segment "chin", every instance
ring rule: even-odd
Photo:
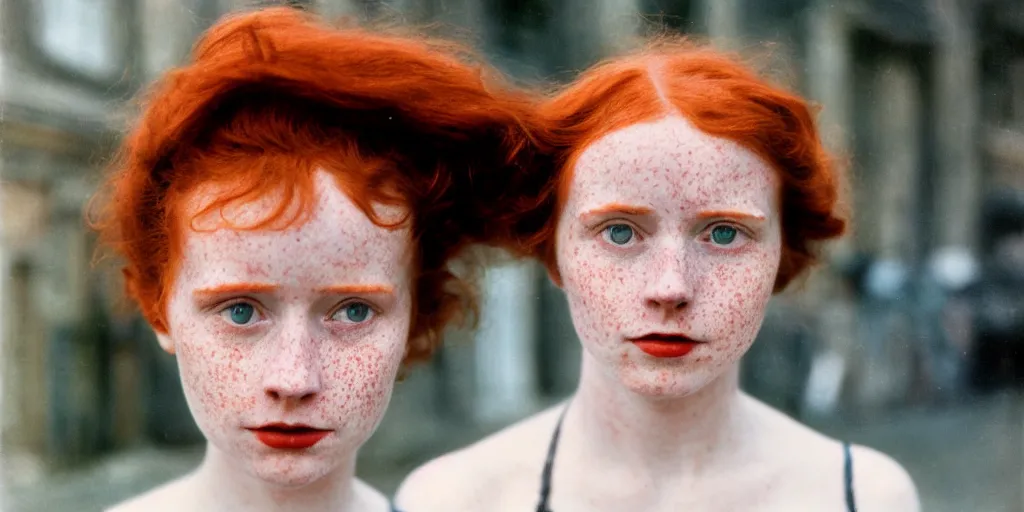
[[[305,487],[319,481],[330,474],[337,467],[318,457],[297,455],[285,457],[262,457],[250,462],[249,469],[253,476],[263,482],[272,486],[291,489]]]
[[[708,382],[694,379],[683,376],[672,376],[664,379],[658,372],[651,371],[645,372],[627,371],[620,375],[620,380],[624,386],[632,392],[649,398],[680,398],[688,396],[697,392]]]
[[[713,372],[711,368],[706,366],[698,367],[669,367],[626,363],[618,368],[618,376],[622,385],[634,393],[651,398],[681,398],[695,394],[713,382],[720,376],[722,372]]]

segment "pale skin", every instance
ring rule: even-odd
[[[187,402],[208,443],[203,463],[193,473],[110,509],[117,512],[179,510],[258,511],[389,511],[387,498],[354,476],[357,451],[375,430],[385,412],[409,336],[412,305],[409,231],[377,226],[358,209],[325,171],[316,174],[317,203],[307,220],[283,230],[235,230],[223,220],[240,226],[258,219],[276,205],[272,198],[227,209],[222,220],[218,213],[196,219],[196,228],[185,233],[185,247],[168,303],[168,332],[157,334],[162,348],[176,355]],[[300,450],[274,448],[260,441],[250,429],[275,422],[304,424],[331,432],[314,446]],[[196,209],[217,192],[216,186],[196,192],[191,205]]]
[[[647,511],[742,511],[845,510],[841,443],[821,435],[739,391],[737,365],[759,331],[772,290],[782,252],[778,174],[769,164],[736,143],[705,134],[681,117],[671,116],[610,133],[584,150],[576,164],[557,227],[557,265],[574,324],[584,349],[578,391],[569,402],[527,419],[466,448],[431,461],[413,472],[398,490],[396,505],[407,512],[484,510],[518,512],[536,510],[545,455],[559,415],[568,406],[555,462],[549,506],[553,512],[642,510]],[[913,481],[898,463],[871,448],[854,446],[854,486],[858,510],[913,512],[920,509]],[[652,332],[684,335],[700,342],[684,357],[660,358],[641,351],[630,339]]]

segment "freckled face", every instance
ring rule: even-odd
[[[318,205],[308,221],[285,230],[238,231],[228,228],[187,232],[183,256],[168,305],[169,334],[160,338],[164,347],[175,351],[187,401],[200,429],[209,441],[243,470],[265,481],[286,486],[299,486],[314,482],[350,460],[375,429],[385,412],[409,335],[411,310],[410,247],[408,230],[390,230],[374,225],[349,199],[326,173],[317,175]],[[251,429],[277,422],[331,430],[318,444],[302,450],[278,450],[260,442]],[[227,213],[228,220],[246,222],[246,216],[267,214],[274,205],[264,200]],[[199,219],[200,228],[219,218]]]
[[[575,327],[587,354],[630,389],[646,395],[681,396],[695,392],[735,365],[753,342],[770,299],[781,256],[781,234],[778,199],[780,183],[776,172],[756,155],[733,142],[704,134],[683,118],[671,117],[656,122],[639,124],[614,132],[592,144],[578,158],[557,229],[557,263]],[[679,335],[698,341],[687,355],[676,357],[654,357],[629,340],[652,333]]]

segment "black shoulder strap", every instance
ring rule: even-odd
[[[848,512],[856,512],[856,507],[853,488],[853,472],[851,447],[848,442],[843,442],[844,458],[844,482],[846,503]]]
[[[566,412],[568,408],[568,403],[561,413],[549,444],[545,462],[542,473],[539,501],[536,510],[538,512],[551,512],[548,506],[548,502],[552,486],[551,483],[553,467],[562,426]]]

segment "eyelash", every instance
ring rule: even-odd
[[[718,221],[709,225],[702,230],[701,241],[704,242],[709,243],[720,249],[729,249],[733,248],[733,244],[725,246],[714,244],[712,240],[712,232],[718,227],[728,227],[736,230],[738,236],[742,236],[748,241],[753,240],[755,238],[749,229],[741,225],[732,222]]]
[[[266,318],[263,307],[254,299],[243,297],[226,301],[212,307],[211,309],[216,312],[229,327],[237,329],[246,329],[251,328]],[[224,318],[224,314],[234,307],[242,304],[251,306],[254,310],[254,314],[257,318],[257,321],[251,324],[240,325],[231,323],[227,318]]]
[[[734,245],[724,246],[713,244],[711,237],[714,230],[718,227],[724,226],[736,230],[738,236],[745,237],[748,241],[756,239],[749,228],[735,223],[724,221],[717,221],[705,227],[701,232],[700,241],[710,243],[716,247],[722,249],[730,249]],[[601,223],[594,230],[605,242],[612,246],[625,249],[632,247],[632,245],[625,246],[615,244],[606,239],[605,233],[611,227],[617,225],[624,225],[632,229],[636,242],[642,242],[646,237],[643,231],[634,224],[624,219],[613,219]]]
[[[235,328],[249,328],[265,319],[266,315],[262,306],[254,299],[243,297],[222,302],[208,308],[219,316],[221,316],[235,306],[244,304],[253,307],[255,315],[259,317],[256,323],[243,325],[228,323],[229,326]],[[341,320],[336,322],[354,326],[360,326],[368,324],[379,315],[381,314],[381,309],[368,300],[353,297],[345,300],[330,310],[325,319],[329,321],[341,312],[348,306],[355,304],[365,304],[369,311],[369,318],[362,322],[348,322]]]
[[[367,306],[370,315],[368,319],[362,322],[350,322],[343,320],[339,320],[338,322],[348,325],[355,326],[361,326],[369,324],[372,321],[381,313],[380,308],[367,300],[359,298],[349,298],[339,304],[328,313],[327,318],[329,320],[333,318],[340,313],[347,307],[354,304],[364,304]]]
[[[635,243],[625,246],[615,244],[609,240],[606,240],[605,233],[611,226],[622,225],[628,226],[632,230],[635,240],[631,240],[630,242],[642,242],[646,237],[645,233],[633,223],[624,219],[612,219],[601,223],[594,229],[595,234],[601,237],[604,242],[614,247],[622,249],[627,249],[635,245]]]

